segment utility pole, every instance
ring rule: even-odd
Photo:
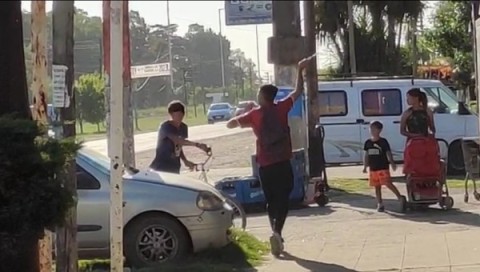
[[[124,55],[122,51],[124,38],[123,31],[125,28],[123,24],[124,15],[123,10],[125,6],[121,1],[109,1],[108,5],[109,34],[109,65],[111,78],[110,82],[111,86],[110,104],[111,108],[110,143],[108,153],[111,160],[110,177],[110,259],[111,263],[110,267],[112,272],[123,272],[123,169],[124,163],[123,140],[124,134],[123,130],[124,100],[124,82],[123,84],[124,75],[123,66],[125,63],[123,59]]]
[[[168,51],[170,67],[170,82],[172,93],[175,91],[174,84],[173,63],[172,48],[171,36],[172,34],[170,28],[171,24],[170,17],[170,11],[169,0],[167,0],[166,3],[167,18],[168,32],[168,37],[167,35],[168,43]]]
[[[304,39],[301,35],[300,12],[299,1],[293,0],[291,1],[272,1],[273,33],[273,37],[268,38],[268,47],[269,51],[268,58],[269,62],[274,64],[275,85],[279,86],[295,86],[296,72],[298,61],[305,57],[304,46]],[[300,115],[293,117],[289,117],[289,124],[291,133],[292,145],[293,149],[306,148],[306,128],[304,120]]]
[[[256,39],[256,50],[257,66],[259,78],[262,83],[261,69],[260,62],[259,45],[258,30],[258,25],[255,25]]]
[[[219,35],[220,51],[221,71],[222,83],[223,97],[227,96],[226,95],[225,71],[224,56],[223,40],[222,33],[221,14],[222,8],[221,8],[219,9],[218,10],[218,15],[219,31]]]
[[[32,117],[40,124],[46,127],[48,126],[47,109],[47,91],[45,87],[48,85],[47,60],[47,52],[46,48],[47,44],[47,26],[46,5],[46,1],[31,1],[31,33],[33,68],[33,77],[31,89],[32,89],[33,107],[34,108]],[[40,240],[38,245],[39,249],[39,272],[50,272],[52,265],[52,233],[45,229],[44,237]]]
[[[52,78],[54,90],[54,94],[57,89],[65,92],[64,107],[56,107],[62,105],[55,105],[58,119],[54,123],[54,129],[57,138],[74,138],[76,134],[75,119],[75,101],[73,88],[74,78],[74,1],[53,1],[52,17],[53,43],[53,66]],[[56,262],[55,266],[57,272],[76,272],[78,269],[77,232],[77,211],[75,203],[68,213],[64,223],[64,226],[56,229]],[[68,162],[69,167],[66,174],[63,178],[65,187],[73,193],[75,199],[77,198],[76,189],[76,169],[74,161]],[[56,80],[59,72],[65,80],[63,85],[58,86]]]
[[[319,118],[317,97],[318,89],[317,60],[315,55],[316,51],[316,39],[315,24],[314,1],[303,1],[304,11],[304,27],[306,51],[307,55],[314,56],[310,62],[306,69],[307,102],[308,144],[308,159],[307,161],[308,165],[307,169],[310,177],[316,177],[321,175],[322,164],[320,156],[321,152],[321,147],[320,145],[321,141],[317,132],[316,127]]]
[[[130,48],[129,5],[128,6],[129,1],[122,1],[123,8],[122,33],[123,47],[122,45],[123,59],[123,90],[124,94],[123,99],[123,109],[124,107],[123,124],[124,139],[123,144],[123,158],[125,164],[134,167],[135,165],[135,158],[133,116],[133,94],[131,86],[131,73],[130,66],[131,68]]]
[[[349,56],[350,70],[350,74],[355,77],[357,73],[356,64],[355,41],[354,28],[353,5],[353,0],[348,0],[347,2],[348,16],[348,26],[349,48]]]

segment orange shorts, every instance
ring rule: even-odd
[[[391,179],[390,172],[389,170],[379,170],[375,171],[370,171],[369,176],[369,182],[370,186],[377,187],[375,186],[387,185],[391,183]]]

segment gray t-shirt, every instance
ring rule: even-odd
[[[170,121],[164,121],[160,126],[158,133],[156,152],[155,157],[150,166],[153,170],[169,172],[179,173],[181,164],[180,163],[180,155],[182,151],[182,147],[174,143],[167,135],[174,135],[179,136],[183,138],[188,138],[188,126],[183,123],[178,127],[174,126]]]

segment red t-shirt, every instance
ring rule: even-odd
[[[290,152],[283,157],[270,157],[262,149],[259,143],[261,135],[260,131],[262,124],[262,112],[260,108],[256,108],[242,115],[237,119],[239,123],[242,128],[251,127],[257,139],[256,142],[256,152],[257,156],[256,159],[259,166],[266,166],[291,159],[292,153]],[[288,113],[293,106],[293,101],[294,103],[292,96],[285,99],[277,102],[274,106],[278,115],[279,119],[281,125],[288,127]],[[290,148],[291,151],[291,145]]]

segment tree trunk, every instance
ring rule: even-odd
[[[22,22],[21,1],[2,1],[0,4],[0,42],[0,75],[0,91],[1,95],[0,104],[0,115],[9,114],[13,113],[22,118],[31,118],[31,111],[29,110],[28,91],[26,76],[25,58],[24,54]]]
[[[83,123],[83,122],[80,118],[78,121],[81,134],[84,134]]]
[[[38,255],[38,237],[34,235],[22,234],[0,233],[0,262],[2,271],[35,272],[39,272],[38,262],[39,264]]]

